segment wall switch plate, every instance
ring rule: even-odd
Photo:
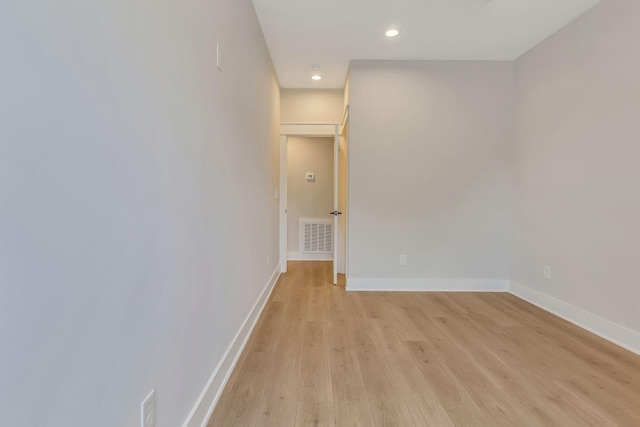
[[[216,64],[219,71],[223,71],[223,64],[222,47],[220,43],[216,43]]]
[[[551,268],[549,265],[545,265],[543,269],[543,275],[544,279],[549,280],[551,279]]]
[[[405,254],[401,254],[399,257],[399,265],[402,266],[406,266],[407,264],[407,255]]]
[[[275,201],[276,199],[277,201],[279,197],[279,193],[277,189],[274,194]]]
[[[145,398],[141,405],[141,427],[155,427],[155,408],[156,404],[155,399],[155,390],[152,390],[150,394]]]

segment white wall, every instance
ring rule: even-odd
[[[322,89],[281,89],[281,121],[284,123],[339,123],[342,121],[344,109],[344,90]]]
[[[352,61],[350,71],[350,89],[349,270],[350,282],[366,288],[368,279],[401,279],[394,282],[385,281],[382,286],[398,290],[404,286],[402,279],[458,279],[487,280],[503,283],[508,277],[508,245],[509,237],[511,115],[513,94],[512,63],[504,62]],[[408,254],[408,266],[399,266],[399,254]],[[432,281],[424,286],[440,286]],[[411,280],[411,287],[422,286]]]
[[[516,64],[518,110],[515,161],[513,259],[511,273],[514,283],[547,295],[640,333],[638,266],[640,251],[640,131],[637,124],[640,113],[640,59],[637,53],[640,36],[640,3],[635,1],[603,0],[600,4],[519,59]],[[542,273],[544,264],[552,266],[552,281],[543,280]],[[636,348],[640,349],[639,334]]]
[[[287,152],[288,157],[287,178],[287,186],[288,250],[289,254],[301,252],[299,242],[299,218],[321,218],[330,219],[334,218],[329,214],[333,209],[333,148],[334,138],[318,138],[288,137]],[[305,177],[305,172],[314,172],[315,180],[307,181]]]
[[[0,85],[0,399],[1,424],[14,427],[139,426],[139,404],[153,387],[157,391],[158,427],[180,426],[277,266],[278,205],[273,196],[278,184],[279,86],[250,0],[171,2],[113,0],[101,2],[7,0],[0,4],[0,47],[2,66]],[[215,69],[215,43],[221,41],[225,50],[224,73]]]

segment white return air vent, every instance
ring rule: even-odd
[[[313,254],[321,253],[322,254],[332,253],[333,249],[333,219],[300,218],[300,246],[302,253]]]

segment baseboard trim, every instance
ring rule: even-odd
[[[281,273],[281,267],[278,265],[260,296],[249,313],[221,360],[213,372],[205,387],[201,393],[194,407],[187,418],[182,427],[205,427],[214,410],[220,396],[262,312]]]
[[[577,307],[557,298],[512,281],[509,285],[509,293],[536,306],[584,329],[636,354],[640,355],[640,333],[615,323],[582,309]]]
[[[347,278],[346,291],[393,291],[416,292],[506,292],[508,289],[508,280],[479,279],[457,279],[405,278],[400,279],[380,278]]]
[[[288,252],[287,257],[288,261],[333,261],[333,254],[312,254],[296,252]]]

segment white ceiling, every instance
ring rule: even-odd
[[[513,60],[595,5],[600,0],[332,0],[253,0],[281,85],[285,88],[343,88],[350,59],[395,60]],[[310,79],[312,63],[321,65],[322,80],[316,83]],[[401,35],[391,40],[384,37],[383,32],[393,25],[401,30]]]

